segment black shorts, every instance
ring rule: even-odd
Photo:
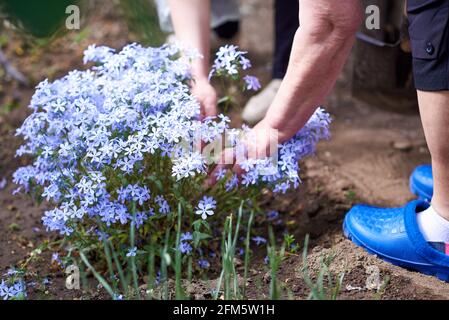
[[[423,91],[442,91],[449,90],[449,0],[407,0],[407,9],[409,21],[409,32],[411,41],[415,83],[416,89]]]

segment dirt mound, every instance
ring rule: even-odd
[[[332,257],[332,261],[329,266],[329,270],[335,275],[343,273],[345,274],[342,291],[340,298],[343,299],[449,299],[449,289],[446,283],[440,281],[433,277],[426,276],[421,274],[403,269],[384,262],[376,257],[367,253],[362,249],[354,246],[350,241],[344,239],[332,248],[326,249],[315,247],[313,251],[308,258],[308,264],[311,271],[316,274],[320,271],[321,263],[323,257]]]

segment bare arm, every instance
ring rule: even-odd
[[[301,26],[298,30],[295,37],[288,69],[279,91],[264,119],[255,129],[269,128],[278,130],[280,143],[288,140],[301,129],[313,113],[318,105],[322,104],[332,89],[346,61],[354,42],[356,30],[361,22],[361,9],[359,0],[346,0],[342,1],[328,0],[301,0],[300,19]]]
[[[198,99],[201,104],[203,115],[208,116],[216,115],[216,110],[217,96],[215,91],[209,83],[208,78],[210,58],[210,15],[211,7],[210,0],[168,0],[171,11],[172,21],[176,36],[179,41],[188,46],[197,49],[204,58],[195,60],[192,65],[192,75],[194,79],[192,86],[192,92]]]
[[[289,140],[305,125],[318,106],[322,104],[332,89],[338,77],[349,54],[355,39],[355,35],[362,18],[362,13],[359,0],[300,0],[300,21],[301,25],[295,36],[288,69],[277,94],[264,119],[252,129],[250,133],[245,137],[247,156],[251,158],[262,158],[275,151],[272,147]],[[233,167],[233,171],[239,174],[243,171],[235,157],[235,151],[226,148],[220,156],[219,162],[211,174],[207,184],[211,185],[216,181],[215,176],[219,169]],[[225,159],[234,159],[234,163],[229,165]]]
[[[168,2],[170,7],[173,26],[178,40],[187,45],[198,50],[205,58],[201,61],[199,60],[194,63],[193,69],[194,75],[197,80],[203,79],[207,79],[208,75],[209,60],[210,40],[210,0],[169,0]]]

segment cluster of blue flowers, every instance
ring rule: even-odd
[[[181,253],[185,254],[189,254],[191,253],[193,249],[190,243],[193,239],[193,237],[191,233],[189,232],[182,234],[180,240],[179,249]]]
[[[0,282],[0,299],[5,300],[12,300],[23,299],[27,296],[25,283],[21,280],[17,280],[18,271],[14,270],[15,269],[10,269],[5,276],[7,276],[7,280],[3,279]]]
[[[222,74],[230,76],[238,76],[240,68],[246,70],[252,67],[250,60],[245,56],[246,52],[240,51],[237,46],[233,45],[225,45],[219,49],[219,50],[216,54],[216,58],[210,72],[209,77],[210,78],[217,74]]]
[[[22,299],[26,297],[26,293],[25,288],[23,282],[16,282],[10,286],[3,280],[0,283],[0,298],[4,300]]]
[[[84,62],[94,64],[86,71],[74,71],[52,83],[46,80],[38,85],[30,104],[32,113],[17,132],[26,141],[17,152],[17,156],[30,155],[34,163],[16,170],[13,181],[20,186],[17,191],[33,192],[57,206],[44,213],[43,222],[49,231],[57,231],[64,235],[72,235],[79,225],[89,222],[94,225],[100,220],[109,227],[127,225],[133,221],[138,228],[154,216],[159,218],[178,206],[171,190],[175,184],[200,177],[206,177],[210,164],[200,150],[191,147],[200,140],[209,143],[222,137],[225,132],[234,145],[238,143],[237,134],[229,127],[230,119],[224,115],[199,121],[200,104],[189,92],[190,72],[190,61],[195,56],[168,45],[158,48],[145,48],[137,44],[130,44],[117,53],[111,48],[92,45],[85,51]],[[243,165],[245,172],[240,183],[237,176],[225,171],[218,173],[227,191],[261,184],[271,186],[275,192],[284,192],[300,184],[298,160],[313,153],[317,142],[328,137],[329,116],[320,108],[304,128],[291,140],[279,146],[279,161],[276,165],[269,159],[249,159]],[[233,75],[252,66],[243,53],[230,46],[220,49],[210,76],[225,73]],[[218,205],[212,197],[204,197],[199,203],[193,204],[202,220],[212,216]],[[256,89],[261,86],[255,78],[249,76],[245,80],[248,88]],[[183,251],[189,251],[185,243]],[[183,198],[189,199],[188,193]]]
[[[209,76],[210,79],[215,76],[226,76],[230,77],[234,79],[238,78],[241,70],[246,70],[252,67],[250,60],[246,56],[247,52],[242,51],[238,50],[238,47],[233,45],[226,45],[221,47],[217,53],[211,70]],[[248,90],[258,91],[261,87],[260,81],[256,77],[249,75],[245,75],[243,79],[245,83],[245,89]]]

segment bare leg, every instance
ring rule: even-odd
[[[428,92],[418,91],[418,96],[422,121],[428,146],[431,154],[434,180],[434,195],[432,201],[432,205],[439,214],[449,221],[449,91],[433,92]]]

